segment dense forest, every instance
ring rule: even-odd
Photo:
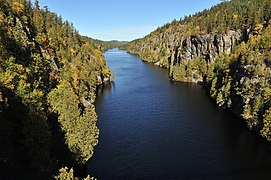
[[[111,73],[100,50],[111,48],[108,44],[101,41],[93,45],[94,40],[87,37],[82,37],[73,27],[71,23],[63,21],[61,17],[49,11],[47,7],[41,8],[37,0],[32,4],[30,0],[0,0],[0,118],[1,124],[0,129],[0,166],[1,170],[0,179],[53,179],[74,179],[73,174],[80,175],[84,163],[92,156],[94,147],[98,142],[99,129],[96,124],[97,117],[94,105],[97,85],[109,80]],[[87,179],[91,179],[88,175]]]
[[[106,51],[110,49],[117,48],[121,48],[126,46],[128,42],[129,41],[119,41],[115,40],[109,41],[104,41],[100,40],[87,37],[84,37],[86,41],[90,43],[95,49],[98,49],[102,51]]]
[[[271,0],[232,0],[230,1],[224,1],[217,5],[211,8],[179,20],[175,20],[159,28],[145,37],[131,42],[127,45],[127,50],[131,53],[137,54],[145,61],[154,63],[159,66],[169,68],[169,77],[174,81],[180,81],[202,83],[206,88],[211,96],[220,107],[227,108],[239,115],[245,120],[249,128],[259,132],[262,136],[271,141],[271,37]]]

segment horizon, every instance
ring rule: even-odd
[[[146,2],[139,0],[135,2],[127,2],[123,0],[114,1],[114,2],[103,0],[96,2],[91,2],[84,0],[73,2],[75,1],[67,1],[59,0],[61,1],[47,0],[39,0],[40,7],[47,6],[50,11],[55,13],[63,18],[63,19],[73,23],[75,29],[78,30],[81,35],[104,41],[132,41],[136,39],[142,38],[154,31],[159,27],[161,27],[168,23],[172,22],[174,19],[178,20],[186,16],[192,15],[205,9],[208,9],[217,4],[221,3],[221,0],[200,1],[194,0],[195,1],[178,0],[170,0],[170,2],[157,2],[153,0]]]

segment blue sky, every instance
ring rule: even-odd
[[[78,30],[80,34],[103,40],[128,40],[128,41],[145,36],[154,30],[159,26],[161,26],[168,22],[171,22],[174,18],[179,19],[185,15],[193,14],[207,8],[219,3],[221,0],[145,0],[134,0],[132,1],[126,0],[55,0],[40,0],[40,7],[48,6],[49,10],[62,16],[63,19],[73,23],[74,27]]]

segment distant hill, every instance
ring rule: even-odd
[[[87,37],[83,37],[86,41],[93,45],[93,47],[102,51],[104,51],[114,48],[119,48],[124,46],[127,45],[128,41],[119,41],[115,40],[109,41],[104,41],[100,40]]]

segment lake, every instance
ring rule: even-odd
[[[108,65],[116,75],[114,81],[99,87],[95,104],[98,117],[98,126],[100,130],[99,143],[95,148],[94,154],[87,164],[88,173],[101,180],[128,179],[235,179],[265,179],[271,176],[271,144],[255,133],[249,131],[242,119],[229,112],[219,108],[215,104],[200,85],[174,82],[169,81],[167,69],[163,69],[148,63],[142,62],[138,56],[129,54],[125,51],[113,49],[104,53]]]

